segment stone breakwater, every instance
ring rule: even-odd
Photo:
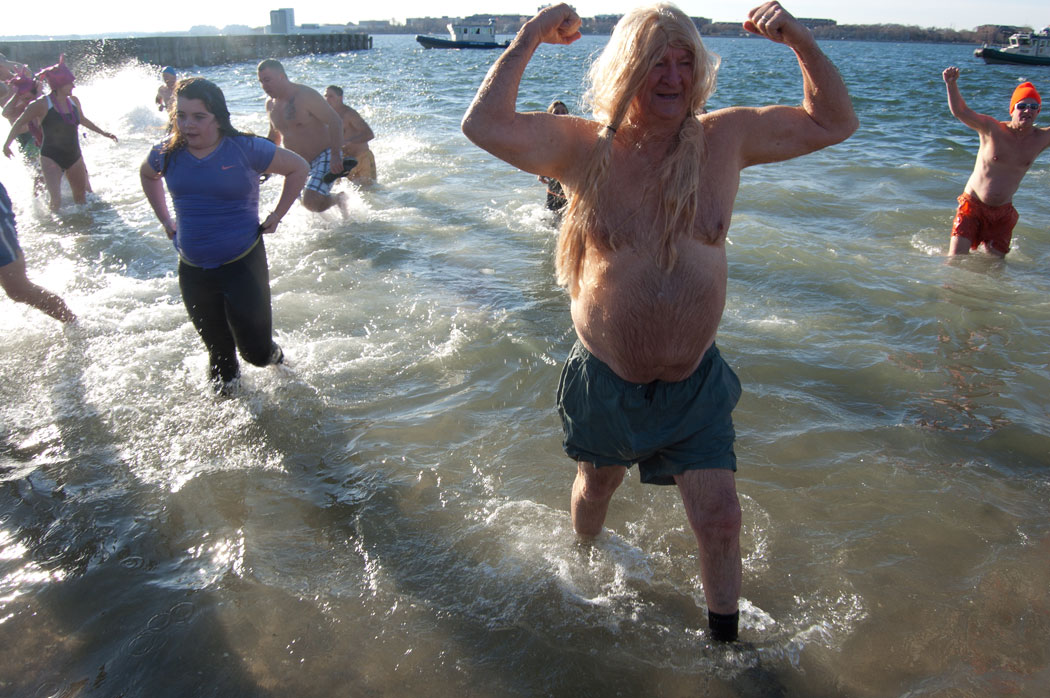
[[[169,65],[178,68],[256,61],[271,57],[283,57],[310,54],[329,54],[371,49],[373,39],[367,34],[333,33],[329,34],[277,34],[221,36],[172,36],[102,39],[81,39],[34,41],[0,41],[0,51],[12,60],[28,64],[34,71],[56,63],[60,54],[65,54],[69,63],[78,66],[114,66],[133,60],[160,66]]]

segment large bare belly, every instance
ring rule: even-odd
[[[300,124],[290,125],[286,123],[283,130],[279,125],[277,130],[281,131],[283,145],[287,149],[298,154],[309,162],[329,147],[329,140],[326,129],[323,124],[314,124],[308,127]]]
[[[724,307],[727,271],[724,247],[707,245],[693,240],[680,244],[678,261],[670,274],[660,270],[655,260],[640,256],[632,250],[600,254],[589,248],[585,261],[580,288],[572,302],[572,316],[577,333],[586,348],[628,382],[646,383],[655,380],[675,381],[685,379],[694,372],[705,352],[714,341]]]

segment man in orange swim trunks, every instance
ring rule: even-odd
[[[1026,82],[1016,87],[1010,102],[1010,121],[1002,122],[991,116],[976,112],[968,107],[958,88],[959,68],[952,66],[943,71],[951,113],[964,124],[978,132],[980,143],[974,168],[962,195],[958,197],[959,206],[954,220],[949,255],[966,254],[982,245],[991,254],[1002,256],[1009,252],[1013,229],[1019,217],[1012,204],[1012,198],[1036,157],[1050,145],[1050,128],[1035,127],[1035,119],[1041,108],[1041,97],[1032,83]]]

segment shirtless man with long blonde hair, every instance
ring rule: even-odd
[[[588,94],[594,119],[515,111],[518,89],[528,61],[541,43],[568,44],[579,38],[580,17],[566,4],[546,8],[527,22],[487,75],[463,120],[463,133],[484,149],[524,171],[560,180],[570,201],[559,237],[556,265],[559,282],[568,288],[577,340],[563,370],[558,396],[567,454],[578,463],[570,511],[576,534],[589,539],[601,531],[611,498],[631,464],[638,463],[642,482],[677,485],[700,550],[700,568],[712,638],[728,642],[737,639],[741,562],[739,542],[741,513],[735,486],[732,411],[740,393],[739,382],[714,345],[725,303],[727,274],[725,243],[742,168],[796,157],[845,140],[858,124],[845,85],[808,30],[774,1],[752,10],[743,28],[794,50],[803,74],[802,106],[734,107],[702,113],[715,84],[718,59],[705,50],[693,22],[674,5],[661,4],[634,10],[622,18],[590,73]]]

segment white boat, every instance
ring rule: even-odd
[[[509,41],[502,43],[496,42],[495,22],[491,20],[486,24],[448,24],[449,39],[420,35],[416,35],[416,41],[426,48],[501,49],[505,48],[509,45]]]
[[[1050,65],[1050,26],[1038,32],[1026,33],[1016,33],[1010,36],[1008,45],[1000,48],[984,46],[975,50],[973,55],[984,60],[986,64],[1003,64]]]

